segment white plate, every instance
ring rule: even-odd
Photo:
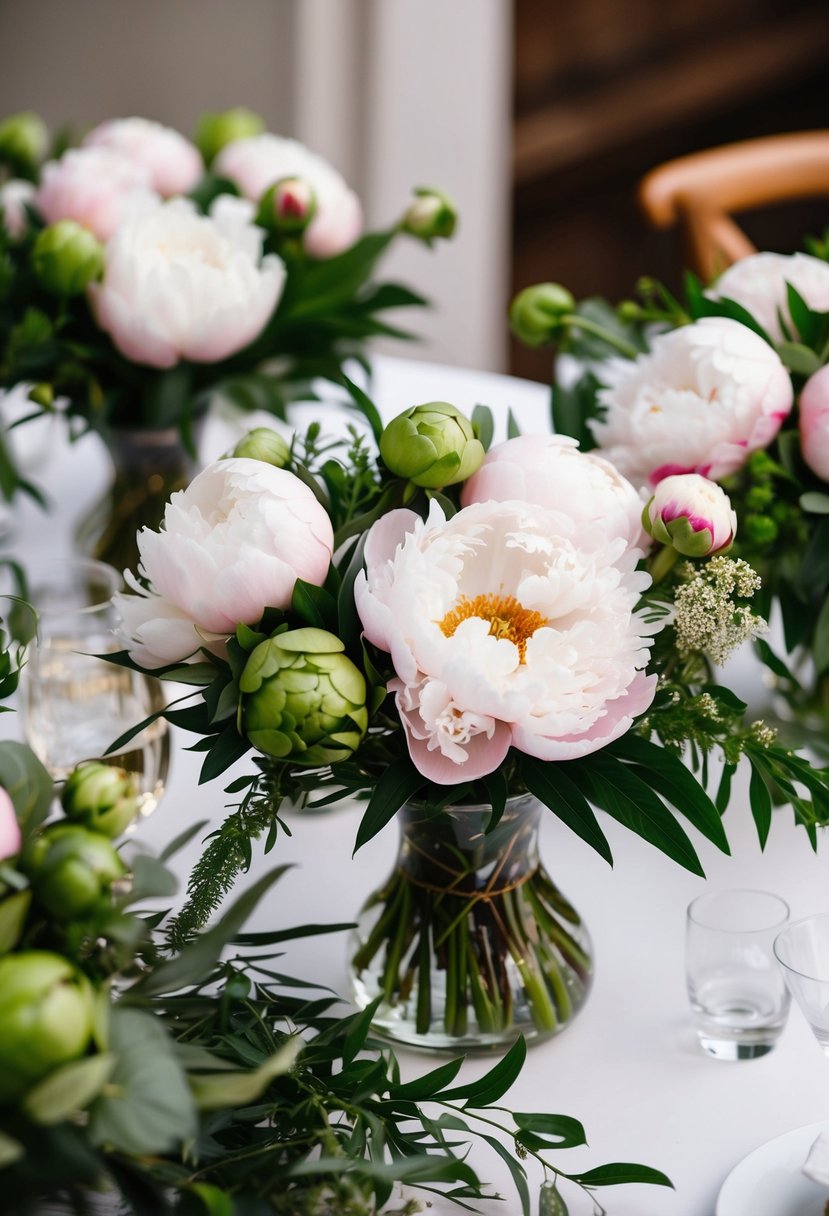
[[[823,1121],[790,1131],[761,1146],[741,1161],[729,1175],[719,1194],[715,1216],[823,1216],[829,1195],[829,1188],[818,1184],[802,1174],[801,1169],[815,1140],[821,1133],[829,1132],[829,1121]]]

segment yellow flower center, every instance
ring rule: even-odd
[[[538,611],[525,608],[515,597],[483,594],[470,599],[464,595],[438,624],[444,636],[451,637],[463,621],[475,617],[488,621],[490,636],[511,641],[518,649],[520,663],[524,664],[527,642],[536,630],[550,623]]]

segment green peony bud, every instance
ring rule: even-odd
[[[30,169],[37,165],[45,156],[48,144],[48,131],[42,119],[34,112],[29,111],[16,114],[0,122],[0,161],[6,161],[18,169]]]
[[[456,207],[445,193],[436,189],[428,188],[418,188],[415,192],[415,200],[406,211],[401,224],[402,230],[427,243],[437,238],[449,239],[454,233],[458,219]]]
[[[122,835],[139,814],[139,791],[136,777],[125,770],[99,761],[87,761],[77,766],[69,775],[64,786],[61,800],[64,812],[68,818],[90,829],[111,838]]]
[[[268,755],[310,766],[328,765],[347,758],[357,749],[368,726],[365,678],[344,652],[344,644],[334,634],[309,626],[281,633],[257,646],[250,655],[240,680],[239,729],[257,749]]]
[[[259,115],[244,107],[236,107],[224,112],[203,114],[198,122],[195,135],[195,143],[208,166],[222,149],[228,144],[240,139],[259,135],[265,131],[265,123]]]
[[[464,481],[480,468],[486,454],[470,420],[453,406],[444,402],[430,402],[413,407],[397,416],[385,427],[380,440],[380,453],[388,469],[397,476],[406,478],[421,487],[434,489]]]
[[[289,442],[275,429],[268,427],[259,427],[251,430],[237,443],[232,453],[233,457],[252,458],[279,468],[284,468],[290,460],[291,450]]]
[[[15,1102],[33,1085],[55,1069],[84,1055],[89,1046],[93,1030],[94,994],[87,978],[67,960],[56,954],[43,951],[26,951],[0,958],[0,1105]]]
[[[102,246],[91,232],[74,221],[66,218],[44,229],[38,236],[34,246],[32,257],[34,270],[43,287],[50,293],[67,297],[82,293],[89,283],[100,277],[104,263]]]
[[[108,838],[100,833],[75,824],[60,823],[39,833],[26,848],[21,859],[21,867],[30,879],[36,898],[43,908],[59,919],[70,920],[90,915],[107,896],[113,883],[122,878],[127,871],[119,855]]]
[[[511,327],[516,337],[527,346],[536,347],[549,343],[563,328],[562,319],[576,307],[575,299],[569,291],[559,284],[544,283],[526,288],[515,297],[510,307],[509,316]]]
[[[267,189],[261,198],[256,218],[257,223],[282,235],[293,236],[301,234],[307,227],[316,213],[317,203],[316,196],[311,186],[301,178],[291,177],[278,181]]]

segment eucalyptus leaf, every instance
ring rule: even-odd
[[[245,1072],[234,1072],[222,1071],[205,1074],[192,1074],[189,1079],[191,1091],[200,1111],[210,1111],[249,1105],[260,1097],[272,1080],[291,1071],[303,1046],[301,1037],[295,1036],[286,1041],[278,1050],[256,1069]]]
[[[48,815],[54,795],[54,785],[50,775],[28,746],[13,740],[0,741],[0,786],[7,791],[14,805],[24,842],[28,840]]]
[[[61,1122],[77,1112],[84,1111],[112,1074],[116,1061],[112,1053],[101,1053],[67,1064],[53,1072],[27,1093],[22,1105],[26,1115],[36,1123],[43,1125],[51,1125]]]

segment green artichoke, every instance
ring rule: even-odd
[[[34,1084],[55,1069],[84,1055],[92,1037],[95,995],[87,978],[66,959],[56,954],[43,951],[27,951],[0,958],[0,1105],[15,1102]]]
[[[77,766],[69,775],[64,786],[61,799],[64,812],[68,818],[108,837],[115,838],[123,834],[139,813],[139,796],[137,778],[125,770],[99,761],[86,761]]]
[[[477,437],[472,423],[452,405],[444,402],[430,402],[413,407],[397,416],[385,427],[380,440],[380,452],[383,460],[391,472],[421,487],[434,489],[464,481],[478,470],[485,457],[484,447]]]
[[[344,653],[344,643],[334,635],[321,629],[309,627],[279,633],[256,647],[250,655],[240,680],[239,729],[259,751],[276,758],[314,767],[332,764],[351,755],[359,745],[368,726],[365,677]]]

